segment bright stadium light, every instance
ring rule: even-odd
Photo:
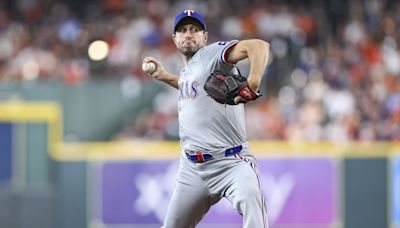
[[[109,46],[105,41],[99,40],[95,40],[97,41],[93,41],[89,46],[88,51],[88,55],[90,59],[96,61],[100,61],[106,58],[109,52]]]
[[[30,60],[23,64],[22,69],[22,75],[25,80],[34,80],[38,77],[40,72],[39,66],[36,61]]]

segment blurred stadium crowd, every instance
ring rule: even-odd
[[[357,0],[353,1],[335,0],[320,1],[316,0],[282,1],[242,0],[192,1],[132,0],[74,1],[6,0],[0,8],[0,83],[10,83],[32,81],[56,81],[71,86],[79,85],[89,80],[119,79],[129,77],[137,79],[141,84],[154,82],[141,72],[141,61],[146,56],[153,56],[160,59],[169,71],[177,73],[182,65],[181,58],[171,39],[173,16],[181,10],[191,8],[199,10],[206,18],[210,38],[209,43],[221,40],[259,38],[271,43],[271,61],[264,78],[262,90],[264,96],[255,102],[246,105],[246,116],[248,135],[250,139],[293,140],[317,141],[322,140],[341,141],[400,140],[400,2],[387,0]],[[114,137],[119,140],[140,139],[178,139],[177,112],[177,95],[175,90],[166,86],[154,100],[150,107],[133,119]],[[95,40],[105,40],[109,46],[109,52],[105,60],[95,61],[88,58],[88,45]],[[248,63],[244,61],[238,64],[243,74],[248,72]]]

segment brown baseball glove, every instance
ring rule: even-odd
[[[236,105],[235,100],[234,102],[235,97],[240,96],[244,99],[238,103],[245,103],[249,101],[257,99],[260,95],[249,88],[248,84],[247,79],[239,74],[235,74],[231,72],[227,72],[220,70],[215,70],[206,80],[204,87],[205,90],[210,97],[219,103],[222,104]]]

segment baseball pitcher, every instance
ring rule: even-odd
[[[143,62],[143,68],[151,77],[164,82],[178,90],[179,131],[182,148],[179,169],[174,191],[163,226],[165,228],[184,228],[195,227],[211,207],[223,197],[227,198],[237,212],[243,216],[243,228],[268,228],[267,214],[255,158],[250,151],[246,136],[244,114],[244,103],[257,99],[259,95],[259,86],[269,58],[269,44],[261,40],[242,40],[222,41],[206,46],[208,35],[204,19],[199,13],[193,10],[185,10],[177,15],[175,19],[172,38],[177,48],[182,54],[185,65],[181,70],[179,76],[167,72],[159,60],[151,57],[146,57]],[[235,64],[239,61],[248,58],[250,62],[250,69],[248,78],[241,76]]]

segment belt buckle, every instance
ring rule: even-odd
[[[211,154],[204,153],[201,151],[196,151],[186,150],[185,152],[187,156],[189,159],[190,160],[196,163],[203,163],[203,162],[211,160],[213,158]],[[195,154],[193,155],[188,153],[188,152],[193,153]]]

